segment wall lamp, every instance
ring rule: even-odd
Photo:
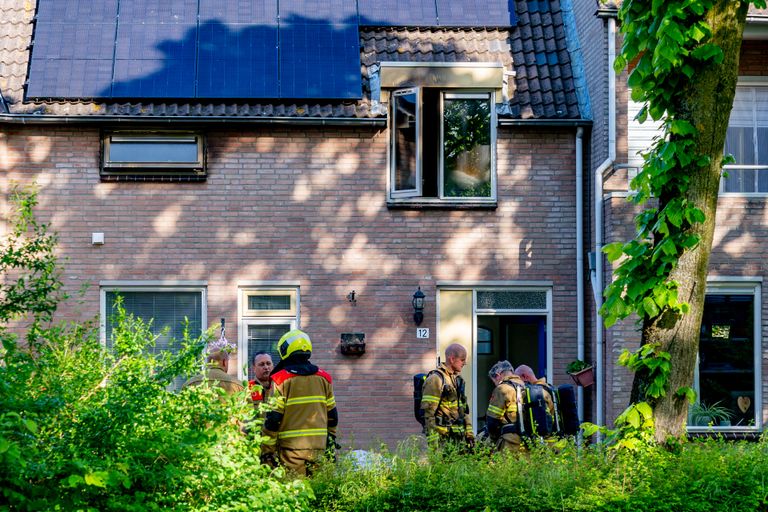
[[[421,290],[419,285],[417,290],[413,295],[412,303],[414,310],[414,321],[417,326],[421,325],[424,317],[423,310],[424,310],[425,294]]]

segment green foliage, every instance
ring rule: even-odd
[[[731,420],[734,414],[727,408],[720,405],[720,401],[710,405],[703,403],[696,403],[691,406],[690,413],[691,423],[698,426],[715,425],[720,425]]]
[[[312,492],[301,482],[283,481],[282,474],[260,464],[260,436],[243,434],[241,427],[253,420],[254,411],[244,392],[231,396],[222,395],[222,389],[203,385],[174,392],[168,389],[174,377],[198,372],[202,366],[202,349],[209,335],[193,339],[187,333],[177,354],[151,354],[154,339],[149,324],[127,314],[119,307],[110,350],[100,343],[95,325],[34,325],[33,343],[21,343],[11,332],[0,332],[3,351],[0,378],[0,510],[97,510],[102,511],[189,510],[204,511],[249,510],[292,511],[306,509]],[[23,202],[19,221],[40,228],[32,233],[37,245],[4,244],[2,257],[9,262],[19,254],[18,246],[29,247],[17,269],[18,282],[10,284],[26,298],[25,307],[3,310],[6,316],[32,314],[49,320],[56,302],[43,292],[59,290],[51,239],[43,226],[37,225]],[[25,294],[26,286],[37,278],[48,283]],[[41,274],[34,273],[40,260],[47,261]],[[11,239],[24,232],[19,224]]]
[[[37,196],[34,188],[23,188],[16,186],[11,193],[10,202],[14,206],[13,213],[7,220],[10,229],[2,241],[0,248],[0,275],[7,277],[0,284],[0,331],[4,330],[7,322],[29,314],[35,326],[51,318],[59,301],[64,297],[61,291],[62,286],[56,264],[55,249],[57,238],[55,234],[49,233],[48,226],[37,221],[33,213],[34,208],[37,204]],[[34,335],[34,328],[29,332]]]
[[[636,352],[623,351],[618,360],[619,364],[628,368],[634,372],[642,372],[646,377],[645,388],[641,390],[641,395],[653,400],[658,399],[666,394],[668,377],[671,370],[671,357],[668,352],[661,350],[659,342],[642,345]]]
[[[591,364],[581,360],[576,360],[569,362],[566,368],[566,373],[570,374],[579,372],[592,366]]]
[[[765,479],[768,469],[768,443],[729,443],[714,440],[687,444],[674,454],[654,446],[638,450],[607,450],[601,445],[579,447],[567,442],[559,452],[540,446],[525,455],[484,454],[472,456],[425,454],[411,445],[390,453],[373,454],[363,466],[350,458],[342,458],[335,467],[328,467],[310,480],[315,496],[311,509],[339,512],[348,511],[494,511],[511,510],[552,511],[614,511],[641,510],[651,512],[694,512],[729,510],[752,511],[763,510],[768,504],[768,483]]]

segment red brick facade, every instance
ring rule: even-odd
[[[565,382],[564,366],[575,357],[576,298],[575,293],[575,128],[498,128],[498,205],[497,209],[451,210],[388,209],[386,204],[388,131],[369,128],[328,127],[207,129],[208,180],[201,183],[107,183],[99,180],[100,129],[16,125],[4,127],[0,140],[3,193],[7,193],[13,183],[38,183],[40,190],[39,216],[60,235],[59,251],[67,291],[73,294],[88,284],[82,301],[73,300],[61,306],[59,318],[88,320],[99,314],[100,280],[194,280],[207,282],[207,319],[211,326],[226,317],[229,339],[236,340],[238,284],[247,281],[286,281],[300,283],[301,326],[314,338],[314,360],[334,376],[344,444],[365,447],[377,439],[392,443],[420,430],[412,415],[411,375],[434,365],[435,334],[428,340],[416,339],[411,296],[419,285],[427,297],[424,325],[436,333],[436,282],[441,281],[551,281],[553,298],[554,382]],[[360,357],[341,356],[338,348],[341,332],[366,332],[367,353]],[[105,245],[91,245],[91,233],[104,232]],[[358,297],[355,307],[344,296],[354,288]]]

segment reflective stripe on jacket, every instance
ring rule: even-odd
[[[269,452],[280,448],[291,449],[304,449],[325,450],[328,433],[335,435],[338,420],[331,376],[322,370],[310,375],[299,375],[283,370],[272,376],[273,383],[271,396],[269,400],[269,409],[262,431],[266,438],[263,444],[263,452]]]
[[[421,406],[424,411],[425,429],[428,443],[434,442],[441,437],[450,434],[472,437],[472,426],[466,396],[459,396],[457,385],[460,376],[452,374],[445,364],[441,364],[438,368],[429,374],[423,386]]]

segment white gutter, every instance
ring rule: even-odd
[[[595,316],[596,350],[596,425],[604,425],[604,382],[605,374],[604,370],[603,329],[603,320],[599,311],[603,303],[603,256],[602,252],[603,240],[603,178],[605,171],[611,168],[616,158],[616,76],[613,66],[616,55],[615,41],[616,37],[616,19],[609,16],[607,20],[608,67],[608,157],[595,171],[594,177],[595,181],[595,275],[595,302],[596,312]]]
[[[577,359],[584,360],[585,347],[584,280],[584,260],[583,255],[584,249],[583,214],[583,137],[584,129],[580,126],[576,131],[575,149],[576,159],[576,265],[577,342]],[[584,400],[583,387],[577,386],[577,403],[578,417],[583,419]]]

